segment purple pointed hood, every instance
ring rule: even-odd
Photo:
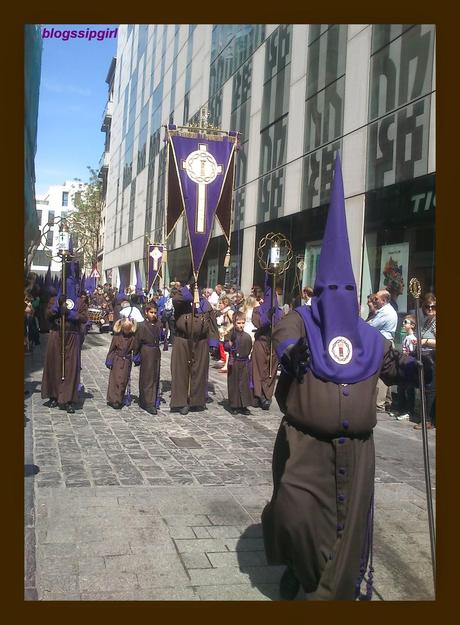
[[[271,323],[269,316],[269,312],[272,307],[272,289],[269,285],[268,278],[268,274],[265,272],[264,295],[263,301],[258,309],[260,313],[261,324],[266,325]],[[281,319],[282,315],[282,310],[279,305],[278,300],[278,296],[276,293],[275,301],[274,322],[275,324]]]
[[[343,184],[340,158],[337,153],[329,209],[311,306],[300,306],[296,310],[302,317],[304,321],[311,354],[311,370],[317,377],[337,383],[354,383],[365,379],[376,373],[381,366],[384,346],[381,334],[360,318],[356,285],[352,268],[347,230]]]
[[[142,280],[139,267],[136,266],[136,287],[135,291],[136,293],[139,297],[141,301],[141,303],[144,303],[144,293],[143,289]]]
[[[125,292],[126,286],[124,281],[124,277],[123,273],[120,273],[120,283],[119,288],[116,299],[117,302],[120,302],[126,299],[126,295]]]

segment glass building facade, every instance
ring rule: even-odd
[[[314,283],[329,200],[335,152],[341,153],[352,261],[365,315],[367,295],[390,283],[399,289],[396,300],[401,314],[412,308],[406,287],[411,276],[418,276],[424,291],[434,290],[435,188],[435,25],[259,24],[126,25],[119,27],[108,185],[104,271],[134,281],[136,264],[145,270],[146,240],[162,240],[165,215],[165,123],[186,124],[197,119],[200,107],[207,105],[211,124],[242,133],[236,174],[230,268],[224,269],[225,239],[216,225],[200,274],[201,285],[230,282],[240,285],[244,291],[264,279],[255,254],[259,240],[269,232],[281,232],[291,240],[295,261],[280,281],[287,302],[296,294],[299,286]],[[186,232],[181,219],[168,242],[168,278],[187,279],[191,270]]]

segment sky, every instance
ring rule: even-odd
[[[68,30],[87,31],[104,31],[116,29],[118,24],[42,24],[42,36],[47,34],[43,29],[61,31],[61,38],[43,38],[43,45],[38,120],[37,151],[35,160],[36,178],[36,196],[45,193],[51,185],[60,185],[66,180],[81,179],[84,183],[89,180],[88,165],[97,170],[103,152],[105,135],[101,130],[102,118],[108,96],[108,86],[105,81],[112,58],[116,55],[117,39],[113,36],[109,39],[70,38],[62,41],[62,32]]]

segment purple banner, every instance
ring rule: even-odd
[[[168,209],[173,216],[168,221],[168,236],[181,213],[185,209],[192,258],[193,272],[198,273],[210,239],[217,207],[222,212],[231,211],[231,193],[223,193],[224,187],[233,189],[233,156],[235,148],[235,138],[224,135],[214,139],[208,137],[186,136],[182,133],[170,135],[170,149],[168,197]]]
[[[157,279],[162,266],[162,262],[164,246],[161,244],[154,243],[150,243],[148,246],[148,290],[150,290]]]

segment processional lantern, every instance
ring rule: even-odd
[[[259,264],[262,269],[273,277],[272,282],[272,294],[271,309],[272,311],[271,320],[270,351],[269,368],[269,377],[272,377],[272,358],[273,348],[271,334],[272,336],[274,325],[274,313],[276,305],[276,284],[277,278],[285,272],[289,267],[292,261],[293,255],[291,243],[282,233],[269,233],[260,240],[257,251],[257,255]]]

